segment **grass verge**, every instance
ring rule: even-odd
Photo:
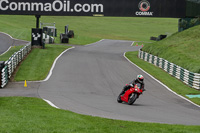
[[[200,98],[190,98],[186,97],[186,95],[193,94],[200,94],[200,91],[194,89],[189,87],[177,79],[173,77],[167,73],[163,70],[158,67],[154,66],[154,65],[149,63],[142,60],[137,57],[138,53],[137,51],[135,52],[127,52],[126,55],[127,58],[141,68],[145,71],[147,72],[166,85],[171,89],[177,93],[178,94],[183,96],[187,98],[193,102],[199,105],[200,105]]]
[[[49,72],[54,61],[60,54],[61,53],[68,48],[69,48],[69,46],[63,45],[46,45],[46,48],[44,49],[34,48],[32,51],[22,63],[17,72],[16,71],[16,75],[14,78],[15,81],[20,81],[29,80],[27,81],[41,80],[45,79]]]
[[[124,133],[131,132],[154,133],[199,133],[200,126],[171,125],[166,124],[146,123],[134,122],[115,120],[102,118],[83,115],[78,114],[68,111],[56,109],[52,107],[42,100],[35,98],[13,97],[0,97],[0,132],[3,133],[19,133],[17,132],[24,133],[58,133],[56,132],[63,133],[113,133],[120,132]]]
[[[200,25],[193,27],[186,30],[182,32],[177,33],[161,41],[150,44],[145,44],[145,46],[141,49],[144,51],[154,55],[165,59],[188,70],[195,73],[200,73]]]

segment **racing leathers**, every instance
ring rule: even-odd
[[[136,79],[134,80],[125,86],[124,87],[121,93],[119,94],[122,95],[129,89],[131,88],[129,87],[133,87],[135,84],[139,83],[140,85],[140,89],[142,89],[142,91],[145,91],[144,86],[144,82],[143,81],[141,82],[138,81],[138,79]]]

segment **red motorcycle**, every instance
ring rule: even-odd
[[[120,103],[125,102],[129,104],[130,105],[131,105],[135,102],[138,97],[139,99],[140,94],[144,93],[143,92],[142,88],[141,90],[141,86],[139,83],[135,84],[135,86],[129,88],[131,89],[127,90],[124,94],[118,96],[117,100],[119,104]]]

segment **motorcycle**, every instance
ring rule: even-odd
[[[132,87],[129,87],[131,88],[127,90],[124,94],[120,94],[117,99],[118,103],[126,102],[127,103],[130,105],[131,105],[135,102],[138,97],[139,99],[139,97],[143,92],[142,88],[141,90],[141,85],[138,83],[136,84]]]

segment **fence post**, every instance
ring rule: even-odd
[[[190,72],[189,71],[188,80],[188,84],[191,86],[193,86],[194,78],[194,73]]]
[[[162,60],[162,69],[164,69],[165,64],[165,60],[163,58]]]
[[[154,64],[154,55],[152,55],[152,62],[150,63]]]
[[[160,67],[159,66],[159,62],[160,58],[158,56],[157,59],[156,66]]]
[[[0,88],[3,88],[8,82],[8,70],[7,67],[8,69],[7,64],[6,66],[4,61],[0,61]]]
[[[183,81],[184,81],[184,72],[185,72],[183,68],[180,68],[180,80]]]
[[[174,77],[176,77],[177,67],[174,63],[173,68],[173,73],[172,73]]]
[[[2,71],[3,65],[3,61],[0,61],[0,88],[2,88]]]
[[[150,54],[147,54],[147,62],[149,62]]]

